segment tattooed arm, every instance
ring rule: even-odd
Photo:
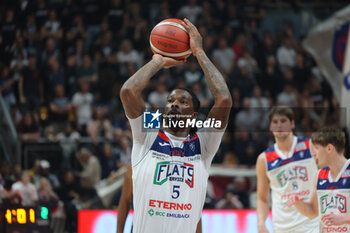
[[[152,76],[156,74],[160,69],[165,68],[169,68],[181,64],[185,62],[184,60],[177,60],[156,54],[157,55],[153,55],[152,60],[142,67],[131,77],[124,83],[121,89],[120,94],[121,100],[126,114],[129,118],[133,119],[138,117],[144,112],[145,108],[145,104],[142,98],[142,91],[144,90]]]
[[[220,128],[224,128],[227,124],[228,119],[230,111],[232,104],[232,98],[229,91],[225,81],[222,75],[209,59],[203,49],[202,44],[202,38],[196,27],[187,19],[184,19],[184,23],[183,25],[189,33],[190,37],[190,44],[193,55],[196,57],[205,75],[210,91],[214,98],[214,105],[210,111],[208,118],[214,118],[223,122]]]

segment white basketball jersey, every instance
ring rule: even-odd
[[[202,132],[186,138],[178,138],[161,130],[148,132],[145,130],[135,129],[135,127],[142,127],[142,123],[138,118],[130,121],[133,133],[132,165],[134,216],[134,221],[133,232],[136,233],[195,233],[197,224],[200,219],[206,193],[210,164],[219,146],[224,130],[217,130],[214,132]]]
[[[306,202],[309,201],[314,187],[315,177],[317,174],[317,167],[309,149],[309,140],[294,138],[294,142],[290,152],[292,156],[287,158],[281,153],[276,144],[265,151],[266,161],[267,175],[270,181],[270,185],[272,194],[272,215],[274,231],[277,232],[306,232],[310,230],[314,230],[319,228],[319,218],[311,220],[300,213],[294,206],[290,207],[286,205],[289,197],[293,195],[298,195],[304,198]]]
[[[321,217],[326,214],[346,215],[350,213],[350,160],[347,161],[335,181],[333,181],[328,167],[321,169],[318,175],[317,188],[317,193],[319,208],[319,214]],[[330,226],[325,225],[321,221],[321,232],[350,232],[350,225]]]

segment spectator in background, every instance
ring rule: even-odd
[[[222,199],[217,202],[215,206],[218,209],[243,209],[243,205],[239,199],[239,197],[238,196],[234,194],[234,190],[232,189],[226,189],[226,190]]]
[[[22,111],[29,111],[27,110],[39,111],[40,103],[43,99],[43,86],[39,71],[38,71],[37,67],[35,54],[31,54],[29,57],[29,65],[22,70],[21,76],[18,83],[18,89],[19,95]]]
[[[258,126],[259,122],[259,118],[258,117],[255,113],[256,113],[251,107],[251,99],[247,97],[246,96],[243,100],[243,109],[238,112],[235,119],[235,128],[238,129],[242,130],[246,130],[250,132],[254,132],[259,129]]]
[[[167,98],[169,94],[168,89],[165,83],[163,81],[162,83],[158,83],[156,87],[155,86],[155,90],[150,93],[148,99],[149,104],[152,106],[152,109],[158,109],[164,106],[165,106]]]
[[[13,190],[17,190],[20,192],[22,200],[21,203],[24,206],[32,206],[36,204],[38,200],[38,195],[37,191],[35,187],[31,182],[31,177],[29,172],[28,171],[24,171],[22,175],[21,181],[19,181],[13,184],[12,187]]]
[[[283,79],[280,77],[282,76],[280,72],[279,68],[276,63],[276,60],[274,56],[269,56],[267,59],[267,64],[263,71],[261,76],[258,76],[258,80],[257,80],[259,85],[263,90],[263,92],[268,94],[270,96],[275,100],[275,99],[279,93],[283,90]]]
[[[44,137],[47,143],[48,142],[52,142],[50,143],[56,142],[57,138],[56,137],[56,130],[54,126],[53,125],[49,125],[45,127],[44,132]]]
[[[211,95],[209,96],[207,95],[206,88],[204,88],[202,83],[200,82],[195,82],[193,83],[191,88],[195,95],[196,95],[200,102],[200,107],[204,109],[209,107],[210,104],[212,100],[210,97],[211,97]],[[164,104],[163,106],[165,106]]]
[[[92,118],[92,110],[93,96],[89,91],[89,84],[87,83],[82,83],[80,86],[80,91],[74,94],[72,102],[72,105],[75,107],[77,120],[77,127],[79,131],[83,136],[87,135],[86,128],[88,123]]]
[[[62,27],[61,22],[57,20],[57,14],[55,10],[53,9],[52,8],[49,12],[48,19],[44,24],[42,28],[41,29],[41,34],[42,38],[52,38],[58,40],[60,40],[61,39],[63,35],[63,31]]]
[[[70,111],[72,106],[68,98],[68,97],[65,96],[65,92],[64,87],[60,84],[58,84],[55,89],[55,96],[51,102],[50,103],[51,119],[55,124],[59,124],[58,126],[62,128],[62,124],[63,124],[68,121],[69,113]]]
[[[71,24],[74,20],[75,13],[76,14],[78,14],[79,10],[79,6],[78,6],[76,1],[70,0],[64,0],[64,2],[62,4],[60,17],[62,22],[62,28],[63,26],[64,30],[67,30]]]
[[[62,58],[61,56],[61,53],[57,45],[56,41],[52,38],[48,38],[46,41],[46,45],[41,55],[41,66],[46,69],[50,66],[49,62],[52,57],[55,57],[60,63]]]
[[[277,51],[277,59],[281,70],[283,71],[288,68],[293,68],[296,64],[296,51],[292,46],[292,42],[290,38],[289,37],[285,37],[283,41],[283,45],[280,46]]]
[[[252,96],[250,101],[251,103],[250,107],[255,114],[257,115],[257,119],[260,119],[259,124],[259,129],[267,129],[268,125],[268,117],[267,117],[270,106],[269,100],[262,94],[262,90],[261,89],[257,84],[254,88],[253,92],[253,96]]]
[[[50,182],[44,177],[40,179],[38,187],[38,204],[46,206],[51,210],[52,208],[56,206],[59,200],[59,198],[55,192],[53,191]]]
[[[114,63],[115,58],[112,58],[116,56],[116,49],[115,45],[112,40],[113,38],[112,39],[113,33],[112,35],[111,31],[106,31],[96,40],[95,47],[96,52],[95,55],[96,59],[99,64]]]
[[[13,205],[15,204],[20,205],[22,200],[22,196],[20,191],[18,190],[14,190],[12,187],[12,186],[14,182],[12,179],[6,178],[4,180],[4,184],[2,192],[0,196],[4,205]]]
[[[237,61],[243,56],[247,49],[246,47],[247,39],[245,34],[243,33],[242,33],[238,35],[235,42],[232,46],[232,48],[235,54],[235,61]]]
[[[20,34],[19,33],[19,29],[16,24],[16,22],[14,16],[14,10],[10,8],[7,8],[6,11],[4,19],[1,26],[1,39],[2,39],[0,43],[2,50],[4,53],[0,55],[1,59],[4,64],[9,65],[9,62],[11,58],[11,53],[10,51],[13,44],[16,38],[16,35]]]
[[[64,175],[62,185],[57,191],[59,198],[64,204],[65,213],[67,221],[66,222],[65,228],[69,233],[77,232],[77,222],[76,220],[78,216],[77,211],[77,209],[74,203],[76,203],[81,200],[81,198],[83,195],[83,189],[80,184],[74,177],[72,172],[71,171],[67,171]]]
[[[271,56],[274,58],[276,53],[276,49],[274,41],[274,39],[271,34],[270,32],[265,32],[264,35],[263,42],[258,44],[255,55],[254,57],[255,57],[261,70],[267,69],[266,68],[268,62],[268,60]]]
[[[125,166],[131,163],[131,144],[129,140],[126,136],[123,136],[119,141],[119,146],[120,150],[118,151],[117,152],[119,156],[118,164],[118,168],[120,168],[123,166]]]
[[[20,75],[21,72],[24,67],[24,66],[28,66],[28,60],[24,58],[22,53],[18,53],[11,61],[10,65],[10,69],[16,77]]]
[[[113,153],[112,146],[110,143],[105,143],[103,146],[103,148],[99,155],[101,163],[102,173],[102,177],[103,179],[109,177],[112,173],[117,171],[118,169],[118,160],[117,156]]]
[[[85,54],[82,59],[82,66],[77,69],[77,74],[78,82],[81,86],[82,83],[89,83],[90,86],[92,91],[96,90],[97,86],[98,78],[97,70],[96,66],[92,63],[91,57],[87,54]]]
[[[37,25],[40,29],[43,26],[47,19],[49,14],[49,9],[47,5],[46,0],[38,0],[37,3],[37,7],[35,13],[36,23],[37,21]]]
[[[277,96],[277,99],[276,104],[278,105],[282,105],[290,107],[294,107],[297,106],[297,96],[296,92],[293,88],[292,84],[288,82],[289,83],[285,83],[283,91]]]
[[[67,30],[66,34],[65,35],[65,39],[66,45],[68,48],[74,46],[75,43],[78,38],[83,38],[81,39],[85,40],[88,38],[88,34],[85,29],[85,27],[83,23],[83,19],[82,15],[78,14],[77,13],[74,17],[73,22],[74,23],[70,22],[68,23],[72,24]]]
[[[257,143],[253,140],[251,131],[247,131],[246,129],[242,129],[234,134],[235,137],[233,145],[234,146],[233,150],[237,157],[240,165],[243,165],[244,167],[256,165],[255,164],[257,156],[257,152],[256,147],[259,146],[254,144]]]
[[[8,109],[9,110],[10,110],[10,106],[16,104],[17,100],[16,101],[15,93],[13,87],[14,83],[16,82],[16,78],[9,75],[9,69],[7,66],[3,66],[5,67],[2,67],[0,79],[0,92],[3,97],[5,103]]]
[[[188,67],[187,68],[184,72],[184,76],[187,87],[188,86],[192,85],[192,83],[197,82],[202,80],[203,76],[203,74],[199,67],[199,66],[195,59],[191,58],[189,58],[188,62],[184,65]]]
[[[66,123],[63,132],[58,133],[57,138],[58,142],[59,142],[62,149],[62,152],[65,165],[69,167],[72,166],[70,162],[73,154],[77,151],[77,145],[79,141],[80,137],[80,136],[79,132],[75,131],[72,126],[71,123]]]
[[[23,142],[28,141],[33,141],[37,140],[40,136],[39,128],[39,124],[36,118],[32,112],[27,112],[22,119],[19,124],[17,130],[19,139]]]
[[[306,66],[303,55],[301,53],[297,53],[299,54],[296,54],[296,64],[294,68],[293,67],[294,79],[294,83],[295,87],[299,90],[302,90],[305,86],[309,84],[311,77],[311,75],[310,68]]]
[[[40,36],[40,31],[37,25],[35,20],[35,16],[33,13],[29,13],[27,16],[25,23],[23,30],[22,28],[23,36],[24,40],[27,42],[28,46],[28,50],[32,52],[34,52],[30,50],[34,50],[39,46]]]
[[[77,173],[77,175],[80,179],[80,184],[81,182],[82,187],[88,188],[92,188],[100,181],[101,177],[101,167],[99,162],[97,158],[93,155],[91,153],[87,148],[81,148],[81,149],[77,155],[79,161],[82,167],[83,168],[81,172]]]
[[[55,188],[53,189],[58,189],[60,186],[61,185],[59,180],[55,174],[54,174],[50,171],[51,165],[49,161],[45,160],[41,160],[40,162],[40,166],[39,173],[34,176],[33,179],[34,183],[37,185],[38,185],[41,179],[44,178],[48,179],[48,180],[50,183],[51,187]]]
[[[55,90],[57,85],[63,85],[61,86],[65,87],[66,83],[64,71],[61,67],[60,63],[59,62],[55,56],[53,57],[51,57],[49,61],[49,69],[47,73],[46,88],[47,93],[46,94],[49,99],[52,99],[52,93],[55,93]]]
[[[136,65],[136,69],[139,69],[143,63],[143,59],[141,55],[138,51],[134,49],[131,41],[126,39],[127,40],[123,40],[120,46],[120,50],[117,53],[117,59],[120,66],[120,71],[122,75],[126,75],[127,73],[127,67],[129,63]]]
[[[119,32],[121,29],[123,25],[124,16],[126,12],[126,10],[124,2],[121,0],[111,0],[107,10],[106,8],[108,21],[112,31],[115,32]]]
[[[20,163],[16,163],[13,165],[12,174],[14,175],[15,179],[15,181],[19,181],[21,178],[23,172],[22,167]]]
[[[188,0],[188,4],[181,7],[177,13],[178,18],[186,18],[190,20],[195,25],[198,18],[202,12],[202,7],[197,4],[197,0]]]
[[[249,66],[248,62],[244,59],[240,59],[237,63],[237,69],[233,72],[231,74],[228,81],[231,87],[231,89],[233,88],[237,88],[239,89],[242,96],[243,97],[250,97],[252,93],[253,88],[255,84],[255,79],[251,75],[249,72]]]
[[[87,127],[87,132],[91,139],[94,144],[97,145],[99,137],[100,137],[104,138],[108,140],[112,140],[113,136],[113,129],[112,125],[110,121],[106,116],[104,111],[102,107],[98,107],[94,109],[94,116],[92,120],[88,122]]]
[[[218,68],[223,74],[228,75],[230,74],[234,67],[235,63],[235,58],[236,56],[234,51],[228,46],[227,39],[224,37],[220,37],[218,41],[218,47],[214,49],[212,57],[214,62]]]

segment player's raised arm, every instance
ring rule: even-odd
[[[209,113],[208,118],[214,118],[217,120],[221,120],[223,123],[220,128],[224,128],[227,124],[228,119],[230,111],[232,104],[232,98],[223,76],[209,59],[203,49],[202,43],[202,38],[196,27],[187,19],[184,19],[184,26],[188,32],[190,36],[190,46],[193,54],[197,59],[205,75],[210,91],[214,98],[214,105]]]
[[[142,67],[132,76],[124,83],[121,89],[120,94],[121,100],[126,114],[129,118],[133,119],[138,117],[144,112],[145,108],[144,100],[142,98],[142,91],[144,90],[152,76],[156,74],[160,69],[165,68],[170,68],[170,67],[182,64],[186,61],[182,60],[177,60],[156,54],[157,55],[153,55],[152,60],[150,61]]]
[[[262,153],[258,157],[256,166],[257,176],[257,208],[258,228],[258,232],[261,233],[268,233],[268,231],[265,225],[265,222],[268,216],[269,210],[269,205],[270,185],[269,180],[266,174],[266,162],[264,157],[265,155],[266,154]]]

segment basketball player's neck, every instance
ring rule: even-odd
[[[342,169],[347,160],[344,155],[334,154],[335,155],[331,157],[333,158],[329,160],[329,163],[328,167],[329,167],[332,178],[334,180],[336,179],[339,173]]]
[[[190,129],[182,129],[174,128],[176,129],[171,128],[167,128],[163,130],[165,131],[176,137],[187,137],[189,133]]]
[[[275,137],[276,143],[278,147],[279,150],[285,154],[288,155],[290,151],[294,141],[294,136],[292,132],[285,137],[283,137],[279,138]]]

